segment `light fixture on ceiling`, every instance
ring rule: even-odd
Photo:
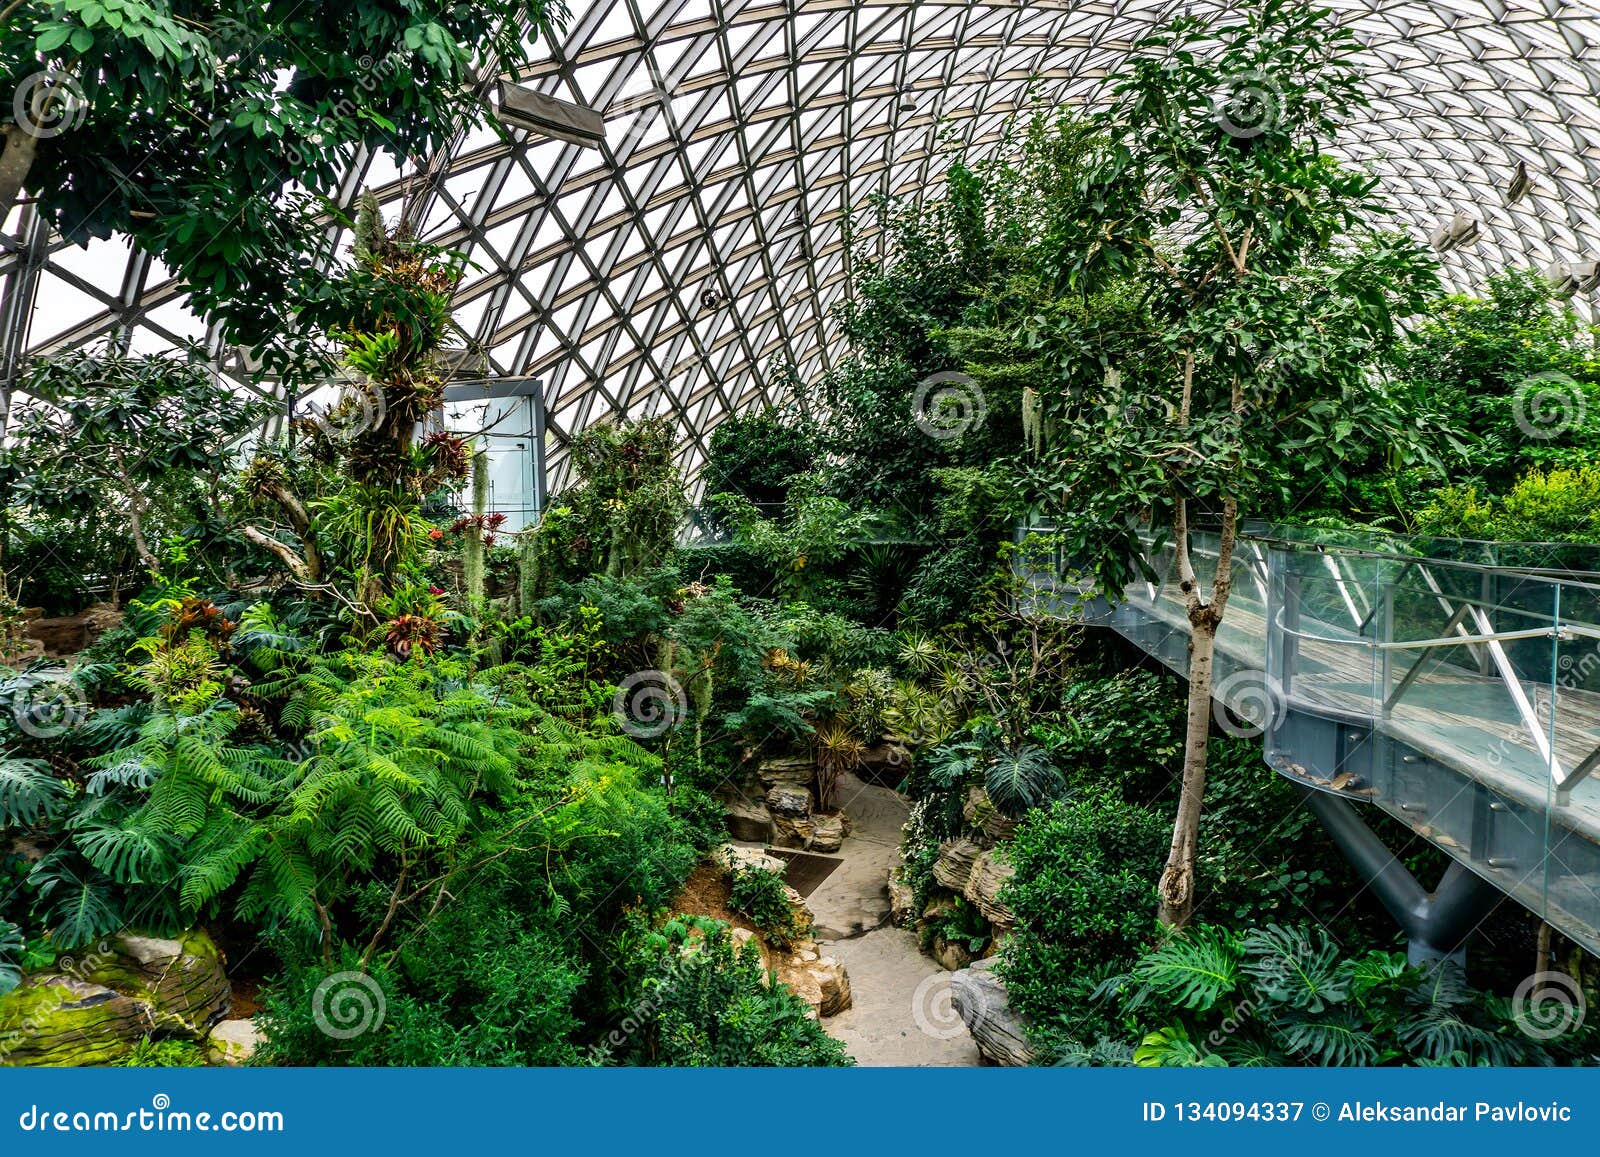
[[[1557,297],[1565,299],[1580,293],[1587,293],[1600,286],[1600,261],[1572,262],[1556,261],[1546,268],[1545,275],[1550,282]]]
[[[727,299],[720,289],[714,288],[709,288],[702,291],[700,295],[700,304],[707,312],[713,312],[719,309],[725,304]]]
[[[914,112],[918,107],[913,90],[909,89],[904,89],[899,94],[897,106],[900,112]]]
[[[1532,188],[1533,183],[1525,162],[1519,160],[1512,180],[1506,191],[1505,199],[1507,205],[1514,205],[1521,201]]]
[[[502,80],[499,85],[499,102],[495,114],[503,124],[589,148],[598,148],[605,142],[605,122],[602,113],[589,107],[547,96],[527,87],[508,80]]]
[[[1477,239],[1480,229],[1478,220],[1465,213],[1459,213],[1431,234],[1430,243],[1441,256]]]

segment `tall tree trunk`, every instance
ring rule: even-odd
[[[0,135],[4,135],[4,148],[0,152],[0,221],[5,220],[15,206],[38,149],[39,138],[15,123],[0,128]]]
[[[1198,830],[1207,770],[1211,712],[1211,693],[1215,629],[1207,624],[1193,628],[1189,654],[1187,719],[1181,792],[1167,861],[1160,881],[1158,917],[1164,925],[1175,928],[1183,928],[1192,914],[1194,902],[1194,878],[1198,841]]]
[[[1237,534],[1238,510],[1236,498],[1224,499],[1217,564],[1208,599],[1203,599],[1192,563],[1187,500],[1180,496],[1175,500],[1173,532],[1179,581],[1191,627],[1186,728],[1180,798],[1167,861],[1159,883],[1158,919],[1171,928],[1182,928],[1193,914],[1199,827],[1208,765],[1208,748],[1211,726],[1215,640],[1231,590],[1231,565]],[[1195,364],[1192,350],[1184,355],[1182,400],[1178,418],[1180,427],[1187,428],[1191,410]],[[1234,413],[1242,413],[1243,399],[1239,383],[1234,381],[1232,403]]]

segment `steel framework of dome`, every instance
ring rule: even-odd
[[[458,291],[457,318],[497,376],[535,377],[544,384],[554,486],[562,482],[560,443],[606,413],[679,415],[688,438],[684,464],[693,467],[711,430],[727,415],[777,398],[769,367],[786,362],[812,381],[840,356],[829,310],[851,284],[845,223],[877,191],[912,195],[935,188],[950,152],[981,155],[1033,90],[1054,102],[1088,105],[1135,40],[1178,10],[1227,12],[1229,4],[960,0],[600,0],[582,5],[517,80],[530,89],[603,112],[607,139],[599,150],[519,132],[511,145],[487,131],[462,138],[414,209],[422,236],[465,252],[474,266]],[[1591,261],[1600,239],[1600,12],[1557,0],[1458,0],[1442,3],[1330,0],[1363,45],[1374,107],[1342,136],[1342,155],[1381,174],[1388,197],[1424,238],[1460,214],[1479,225],[1478,234],[1443,257],[1447,280],[1468,289],[1497,268]],[[136,351],[209,341],[224,368],[230,364],[163,268],[124,242],[77,248],[49,236],[25,207],[7,221],[0,265],[0,373],[9,377],[26,358],[124,333]],[[369,185],[392,207],[407,184],[388,161],[359,158],[340,192],[347,201]],[[1520,200],[1508,193],[1521,165],[1533,184]]]

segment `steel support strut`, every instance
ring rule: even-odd
[[[1435,889],[1429,893],[1370,829],[1351,802],[1312,788],[1303,788],[1303,798],[1348,861],[1364,879],[1409,937],[1408,954],[1411,964],[1420,965],[1447,958],[1463,961],[1465,938],[1504,897],[1499,890],[1460,863],[1453,860]]]

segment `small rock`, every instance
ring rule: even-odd
[[[806,788],[780,784],[769,789],[765,798],[766,805],[774,818],[806,819],[810,816],[812,808],[812,799],[810,791]]]
[[[964,945],[946,940],[943,936],[935,935],[930,945],[931,955],[945,970],[955,972],[965,968],[972,962],[972,954]]]
[[[844,966],[831,956],[825,956],[807,970],[817,980],[820,990],[819,1014],[824,1017],[831,1017],[851,1007],[854,1002],[847,971]]]
[[[265,1038],[252,1019],[230,1019],[219,1022],[211,1031],[207,1039],[207,1056],[211,1064],[232,1067],[246,1064],[253,1056],[259,1044]]]
[[[891,920],[896,927],[903,927],[911,923],[915,915],[914,908],[914,890],[904,879],[903,865],[896,865],[889,873],[888,889],[890,898]]]
[[[811,818],[812,838],[810,850],[821,853],[834,853],[840,850],[845,834],[845,826],[840,816],[818,815]]]

